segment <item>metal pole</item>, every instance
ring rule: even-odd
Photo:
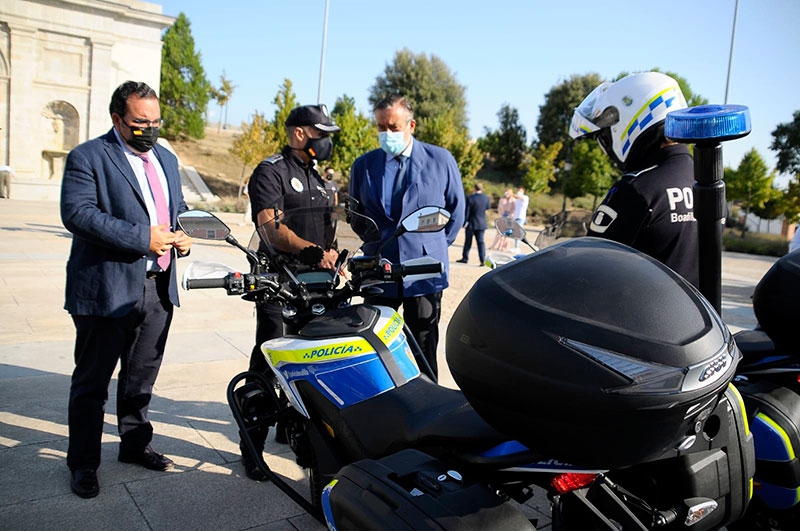
[[[322,95],[324,72],[325,55],[327,32],[327,25],[329,9],[329,0],[325,0],[325,8],[323,30],[322,45],[319,76],[318,95],[317,101],[319,105],[322,103]]]
[[[734,17],[733,21],[732,32],[729,56],[729,61],[727,73],[726,87],[725,92],[724,104],[728,104],[728,98],[733,56],[736,27],[737,23],[738,11],[739,0],[736,0],[735,5]]]
[[[694,171],[695,176],[694,191],[695,207],[694,211],[697,218],[699,257],[699,290],[721,316],[721,269],[723,220],[725,216],[725,184],[723,180],[722,144],[715,142],[695,144]]]

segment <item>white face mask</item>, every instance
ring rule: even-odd
[[[393,131],[382,131],[378,133],[379,143],[382,149],[387,153],[395,156],[400,154],[405,148],[407,144],[405,137],[405,131],[391,132]]]

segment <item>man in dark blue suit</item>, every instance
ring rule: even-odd
[[[369,152],[355,160],[351,170],[350,194],[357,202],[357,210],[375,221],[381,233],[381,242],[391,238],[404,217],[423,206],[440,206],[451,213],[451,218],[444,231],[436,232],[406,233],[383,249],[382,256],[394,263],[429,255],[444,264],[444,273],[439,277],[421,280],[405,280],[402,285],[386,284],[382,286],[384,293],[380,296],[366,298],[368,303],[390,306],[396,309],[403,304],[403,316],[434,374],[439,374],[436,356],[439,336],[438,325],[440,320],[442,291],[448,286],[449,259],[448,246],[452,244],[464,221],[464,194],[458,166],[452,154],[443,148],[415,140],[412,135],[416,124],[411,103],[401,95],[393,95],[385,98],[375,106],[374,111],[381,148]],[[378,243],[365,245],[364,252],[369,255],[377,249]]]
[[[71,315],[76,329],[75,362],[69,397],[69,444],[66,461],[71,473],[71,488],[79,497],[90,498],[100,493],[96,472],[100,463],[104,410],[108,389],[117,361],[121,361],[117,392],[117,413],[120,441],[118,460],[164,471],[174,463],[150,447],[153,431],[147,416],[152,390],[159,370],[175,305],[179,306],[174,259],[190,251],[191,239],[176,228],[178,214],[188,209],[182,195],[177,158],[156,143],[162,119],[157,94],[144,83],[127,81],[114,90],[109,107],[113,128],[103,136],[76,146],[66,159],[61,195],[61,217],[65,227],[74,235],[67,267],[65,308]]]
[[[467,197],[466,213],[465,220],[465,237],[461,259],[456,261],[462,263],[468,263],[468,258],[471,247],[473,236],[474,236],[477,246],[479,258],[479,265],[483,267],[485,258],[485,249],[484,234],[487,227],[485,212],[490,208],[490,199],[482,193],[482,183],[476,183],[474,187],[474,193]]]

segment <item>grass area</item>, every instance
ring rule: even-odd
[[[762,233],[745,232],[743,239],[741,230],[726,228],[723,233],[723,249],[726,251],[768,256],[780,257],[785,255],[788,251],[788,242],[784,236],[772,234]]]

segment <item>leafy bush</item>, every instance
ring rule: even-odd
[[[737,230],[725,229],[723,236],[723,250],[731,252],[735,252],[759,255],[779,257],[785,255],[788,251],[788,242],[785,237],[780,235],[761,233],[746,232],[744,238],[741,237],[741,232]]]

